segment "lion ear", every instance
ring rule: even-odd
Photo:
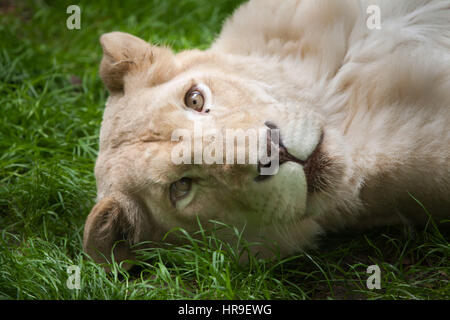
[[[175,67],[175,61],[173,53],[170,49],[153,46],[141,39],[130,34],[121,32],[113,32],[104,34],[99,39],[103,49],[103,58],[100,65],[100,77],[111,94],[127,92],[127,90],[145,86],[152,86],[169,80],[173,75]]]
[[[112,253],[116,262],[120,262],[124,260],[133,260],[134,258],[130,245],[133,238],[133,227],[127,218],[124,212],[117,201],[112,198],[103,198],[92,209],[86,221],[84,230],[83,243],[85,252],[97,263],[111,263]],[[125,263],[124,268],[129,269],[132,265]]]

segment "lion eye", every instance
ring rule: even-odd
[[[204,104],[204,98],[202,94],[199,90],[195,89],[191,89],[186,93],[185,100],[185,104],[187,107],[199,112],[201,112],[203,108]]]
[[[192,181],[190,178],[185,177],[173,183],[170,187],[170,198],[172,203],[174,204],[179,200],[183,198],[188,195],[191,189]]]

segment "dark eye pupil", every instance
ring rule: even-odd
[[[190,188],[190,183],[192,181],[188,178],[183,178],[179,180],[177,184],[177,189],[180,191],[188,191]]]
[[[189,178],[181,178],[181,179],[173,183],[170,187],[170,199],[173,205],[179,200],[183,198],[188,195],[191,188],[192,180]]]

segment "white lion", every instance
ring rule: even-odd
[[[100,149],[95,169],[98,191],[98,202],[87,218],[84,236],[84,249],[98,262],[109,256],[115,242],[124,239],[115,246],[115,256],[118,261],[134,256],[130,246],[146,240],[160,241],[165,233],[175,226],[191,231],[198,229],[198,219],[207,226],[210,219],[245,228],[245,237],[250,241],[266,239],[276,242],[282,254],[289,254],[314,245],[318,235],[324,231],[404,223],[422,223],[429,218],[422,205],[437,219],[449,216],[450,208],[450,0],[359,1],[355,0],[252,0],[242,6],[227,20],[219,37],[207,51],[191,50],[175,54],[170,49],[153,46],[134,36],[118,32],[105,34],[100,38],[104,53],[99,73],[110,93],[104,113],[100,136]],[[204,129],[221,133],[228,129],[279,129],[280,143],[276,144],[280,163],[278,174],[271,176],[260,176],[261,164],[174,164],[172,151],[183,141],[172,141],[173,131],[181,128],[192,132],[197,123]],[[200,153],[215,142],[206,133]]]

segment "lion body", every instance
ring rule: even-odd
[[[207,51],[190,50],[174,55],[169,49],[154,47],[130,35],[115,33],[104,35],[101,39],[105,55],[99,72],[111,94],[106,107],[102,125],[96,171],[99,202],[88,217],[85,230],[85,247],[109,248],[118,236],[126,234],[130,245],[145,240],[158,240],[174,226],[195,230],[198,218],[203,221],[212,219],[235,225],[246,225],[248,238],[252,240],[262,236],[278,242],[284,254],[315,245],[316,236],[327,230],[405,223],[422,223],[429,219],[428,212],[437,218],[450,216],[450,1],[273,0],[252,0],[242,6],[228,19],[216,41]],[[267,120],[277,125],[287,150],[299,159],[312,159],[307,167],[291,162],[281,165],[278,175],[259,183],[254,182],[257,166],[221,165],[176,165],[169,159],[175,144],[170,133],[181,127],[191,131],[195,121],[210,129],[239,128],[262,128]],[[193,85],[203,90],[207,113],[190,110],[183,104],[183,95]],[[193,186],[189,196],[171,203],[168,191],[176,180],[182,177],[192,179]],[[368,7],[379,13],[379,29],[368,26]]]

